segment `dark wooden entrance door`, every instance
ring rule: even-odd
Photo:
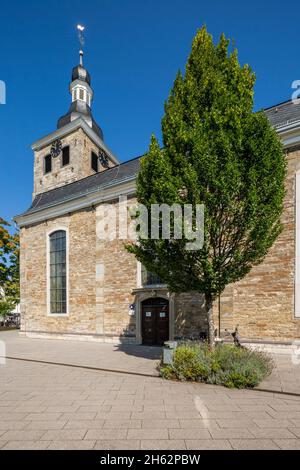
[[[148,299],[142,302],[142,340],[143,344],[148,345],[163,345],[163,343],[169,339],[169,304],[167,300],[162,298],[151,298],[153,299]]]

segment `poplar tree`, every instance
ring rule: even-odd
[[[279,138],[263,112],[253,112],[253,91],[255,76],[248,65],[240,66],[236,49],[232,49],[230,41],[222,34],[218,43],[214,44],[212,37],[203,26],[194,39],[184,75],[179,72],[165,106],[165,112],[162,123],[163,149],[153,135],[148,152],[141,160],[141,167],[137,182],[137,200],[151,210],[151,204],[181,204],[204,205],[204,243],[201,249],[190,251],[186,249],[187,240],[165,239],[153,240],[139,237],[138,242],[127,247],[147,269],[161,278],[172,292],[197,291],[205,296],[209,344],[214,345],[213,302],[226,286],[241,279],[256,265],[261,263],[282,229],[280,218],[283,209],[284,185],[286,166],[283,150]]]

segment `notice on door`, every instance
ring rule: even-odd
[[[160,312],[159,316],[161,317],[159,318],[165,318],[166,316],[166,312]]]
[[[151,312],[146,312],[146,317],[151,317]]]

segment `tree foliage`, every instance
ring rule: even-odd
[[[213,342],[212,302],[224,289],[226,285],[242,278],[256,265],[262,261],[282,229],[280,218],[283,207],[285,171],[286,165],[280,140],[263,112],[253,112],[253,89],[255,77],[249,66],[239,64],[237,50],[231,50],[230,41],[223,35],[215,46],[212,37],[203,26],[194,39],[184,76],[179,72],[165,106],[165,114],[162,120],[163,150],[159,147],[156,137],[152,137],[148,153],[143,157],[137,183],[137,200],[150,208],[153,203],[205,205],[204,245],[200,250],[186,251],[186,240],[163,240],[139,239],[138,243],[128,247],[148,269],[161,277],[172,292],[197,291],[203,293],[206,297],[210,342]]]
[[[11,225],[2,218],[0,218],[0,287],[1,291],[0,294],[3,310],[4,311],[19,302],[19,236],[18,232],[12,235],[7,228]]]

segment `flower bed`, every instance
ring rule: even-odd
[[[172,365],[161,364],[160,369],[161,376],[167,379],[172,379],[184,381],[195,381],[221,385],[232,388],[252,388],[256,386],[266,377],[272,372],[274,365],[271,357],[265,353],[258,351],[226,344],[218,344],[214,349],[210,349],[206,343],[184,343],[178,345],[174,353],[174,359]]]

